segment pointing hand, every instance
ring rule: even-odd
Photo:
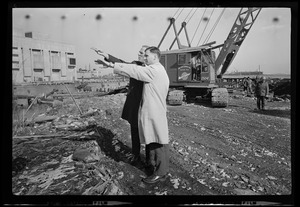
[[[105,60],[104,57],[105,56],[101,57],[102,58],[98,59],[94,61],[98,64],[103,64],[103,65],[108,67],[112,64],[111,63]]]
[[[94,50],[97,54],[102,56],[107,59],[109,58],[108,54],[96,48],[93,47],[90,49]]]

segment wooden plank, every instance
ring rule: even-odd
[[[49,138],[62,137],[66,137],[66,135],[52,134],[50,135],[37,135],[21,136],[14,136],[13,139],[23,139],[38,138]]]
[[[31,95],[19,94],[14,94],[13,97],[15,99],[29,99],[39,97],[37,98],[42,98],[43,96],[43,95],[39,95],[35,96]],[[58,91],[58,89],[53,89],[53,90],[45,95],[44,96],[46,98],[51,95]]]
[[[34,98],[37,96],[29,95],[15,94],[13,95],[13,99],[29,99]]]
[[[95,135],[89,135],[77,134],[75,133],[73,134],[68,135],[64,134],[59,134],[41,135],[37,135],[19,136],[14,136],[13,139],[42,139],[55,138],[59,138],[73,140],[95,140]]]
[[[68,88],[67,85],[64,85],[66,88],[69,94],[71,95],[72,99],[80,112],[81,116],[83,113],[76,101],[71,93]]]
[[[56,119],[58,117],[56,116],[37,116],[39,117],[35,117],[34,120],[29,121],[32,122],[37,123],[41,122],[52,121]]]
[[[32,101],[30,105],[27,109],[25,113],[25,116],[29,110],[33,104],[34,104],[38,97],[37,95],[33,101]]]

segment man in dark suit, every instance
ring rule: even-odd
[[[140,151],[140,141],[138,127],[138,112],[140,104],[142,98],[143,86],[143,82],[130,77],[126,100],[124,105],[121,117],[122,119],[127,120],[130,124],[131,131],[132,147],[132,152],[133,156],[131,160],[131,165],[136,165],[141,162]],[[97,53],[105,58],[106,61],[116,63],[114,62],[123,63],[127,63],[127,62],[106,53],[98,51]],[[132,61],[132,63],[139,65],[144,65],[144,57],[145,51],[149,46],[143,45],[139,51],[138,56],[138,61]],[[150,166],[149,155],[149,150],[146,144],[146,167]],[[101,63],[101,61],[96,60],[95,62]],[[152,169],[147,169],[150,170]]]
[[[266,110],[265,107],[265,100],[267,96],[268,98],[269,92],[269,86],[267,81],[266,83],[266,77],[262,76],[264,77],[257,77],[256,80],[257,81],[255,89],[255,93],[257,100],[257,109],[260,110]]]

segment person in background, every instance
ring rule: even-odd
[[[201,56],[200,52],[192,58],[191,59],[190,64],[191,62],[192,72],[192,80],[198,80],[200,74],[201,60]]]
[[[149,146],[150,158],[151,163],[154,168],[153,174],[143,179],[144,182],[150,184],[165,180],[167,178],[169,171],[169,141],[166,100],[169,88],[169,79],[164,67],[160,62],[160,50],[156,47],[150,47],[145,50],[145,66],[139,66],[135,64],[117,63],[110,63],[103,59],[103,64],[113,68],[113,72],[121,75],[130,77],[144,82],[144,89],[142,95],[142,99],[139,110],[139,131],[141,142]]]
[[[260,110],[260,109],[265,110],[265,102],[266,98],[269,94],[269,86],[267,82],[266,83],[266,79],[263,75],[263,77],[256,77],[257,82],[255,88],[255,93],[257,100],[257,109]]]
[[[247,91],[247,79],[245,76],[242,81],[243,89],[244,92]]]
[[[250,77],[247,77],[246,84],[247,96],[251,96],[252,94],[252,81]]]
[[[143,86],[143,82],[135,79],[130,77],[127,95],[124,105],[122,113],[121,118],[128,121],[130,125],[131,134],[132,150],[133,155],[130,161],[131,164],[136,166],[141,163],[141,159],[140,152],[141,148],[138,127],[138,112],[142,96]],[[142,66],[144,66],[144,58],[145,50],[150,46],[144,45],[139,49],[138,55],[138,61],[132,61],[131,63]],[[106,61],[114,63],[118,62],[119,63],[126,63],[126,62],[102,51],[99,51],[96,53],[104,57]],[[151,169],[149,158],[149,150],[147,145],[145,149],[146,161],[146,169],[151,171],[150,167]],[[101,61],[96,60],[95,62],[100,63]]]

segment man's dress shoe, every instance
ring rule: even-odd
[[[165,181],[168,175],[167,174],[162,176],[156,175],[152,175],[146,178],[142,179],[143,181],[144,182],[150,184],[151,184],[161,181]]]

